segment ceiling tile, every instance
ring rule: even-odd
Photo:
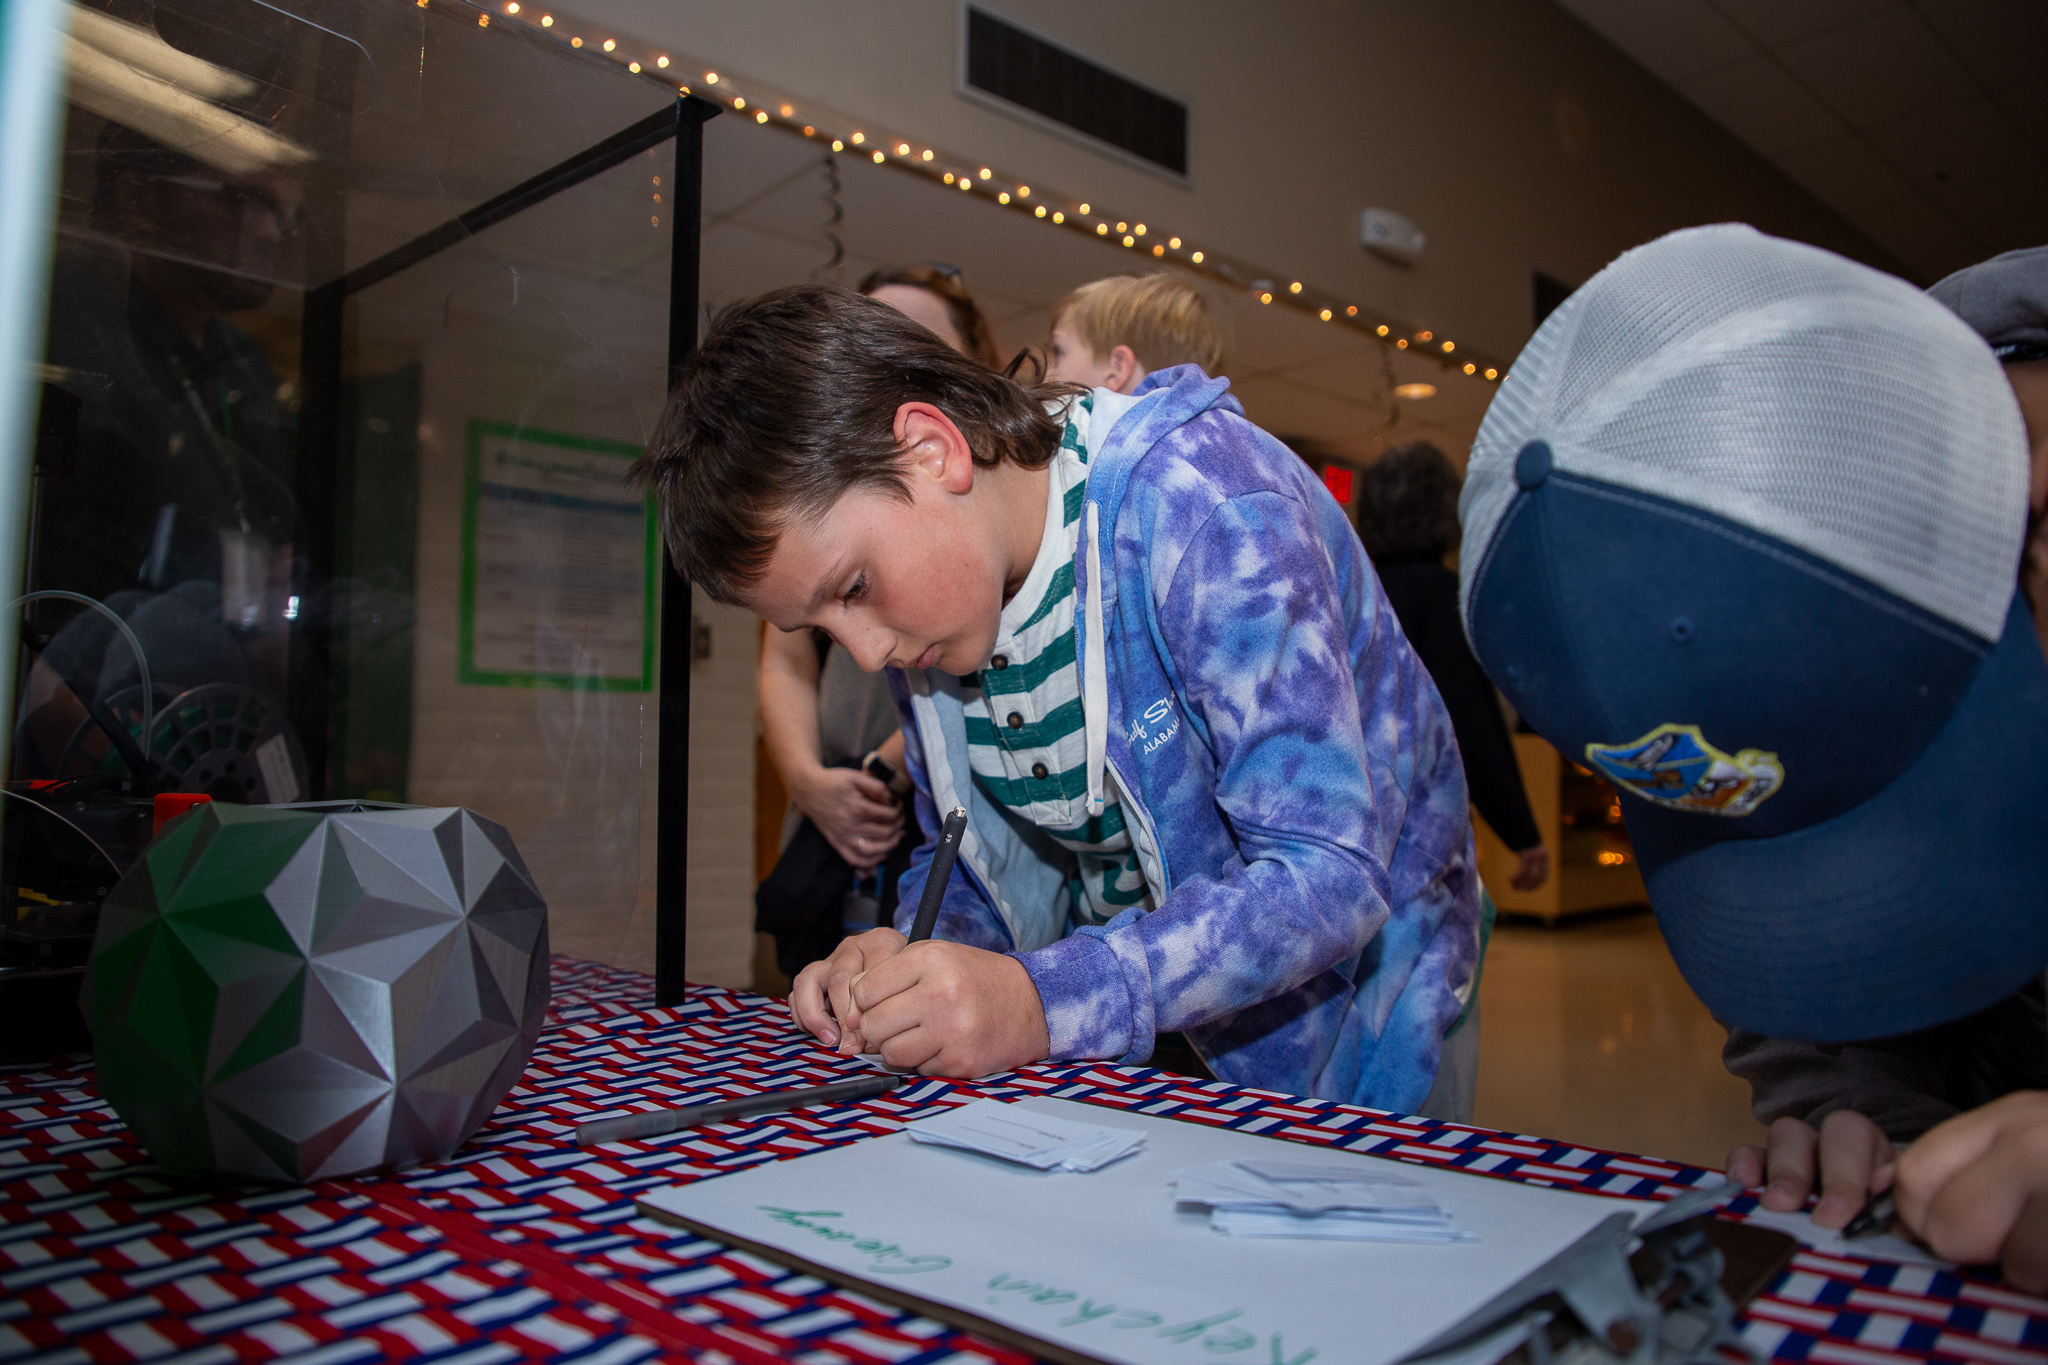
[[[1917,197],[1862,214],[1858,224],[1874,239],[1900,259],[1924,286],[1991,253],[1928,198]]]
[[[1392,387],[1403,380],[1390,364],[1394,353],[1383,346],[1377,344],[1290,365],[1276,372],[1281,377],[1316,388],[1332,395],[1370,404],[1384,404]]]
[[[1998,91],[2038,78],[2048,57],[2048,7],[2039,0],[1935,0],[1917,6],[1920,14],[1941,36],[1975,78],[1987,88]]]
[[[1866,18],[1883,11],[1901,7],[1901,0],[1712,0],[1717,10],[1749,37],[1766,48],[1774,48]]]
[[[1666,0],[1656,5],[1644,5],[1638,0],[1559,0],[1565,8],[1667,83],[1675,83],[1737,62],[1755,54],[1755,46],[1704,0]]]
[[[1829,110],[1768,58],[1756,57],[1681,84],[1679,89],[1710,115],[1768,158],[1845,135],[1848,130]]]
[[[1867,126],[1958,103],[1979,93],[1969,76],[1912,10],[1894,9],[1776,49],[1778,59],[1820,99],[1850,124]]]
[[[1874,239],[1885,243],[1910,273],[1930,279],[1991,250],[2048,240],[2048,75],[2048,0],[1657,0],[1559,0],[1566,8],[1675,85],[1718,121]],[[1762,51],[1724,66],[1729,28]],[[1726,23],[1701,19],[1700,5]]]
[[[1923,190],[1935,191],[1945,186],[1985,181],[2011,181],[2048,175],[2048,166],[2007,117],[1985,96],[1868,129],[1866,135],[1879,152]]]
[[[1393,444],[1422,438],[1436,441],[1461,467],[1484,411],[1484,401],[1492,396],[1494,385],[1458,385],[1432,367],[1427,375],[1403,373],[1403,380],[1421,378],[1438,386],[1438,396],[1420,400],[1359,402],[1338,397],[1323,389],[1269,373],[1233,381],[1232,390],[1245,405],[1249,420],[1284,439],[1305,438],[1325,445],[1331,453],[1366,459]]]
[[[1980,255],[1986,257],[2006,251],[2048,244],[2048,175],[1971,183],[1947,188],[1936,194],[1935,201],[1966,226],[1981,245]]]
[[[1997,103],[2037,150],[2048,150],[2048,77],[2025,85],[2001,91],[1996,98]]]
[[[1779,155],[1775,160],[1782,170],[1836,211],[1852,219],[1864,211],[1913,196],[1916,188],[1860,135],[1853,134]]]

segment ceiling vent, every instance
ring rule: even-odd
[[[1188,177],[1188,106],[974,4],[961,3],[960,92],[1149,170],[1185,182]]]

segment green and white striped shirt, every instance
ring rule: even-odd
[[[1087,816],[1086,741],[1076,647],[1074,563],[1086,491],[1092,397],[1082,396],[1070,407],[1060,448],[1050,468],[1046,524],[1039,551],[1024,583],[1002,611],[995,646],[982,671],[962,680],[970,769],[985,794],[1039,828],[1077,856],[1070,884],[1074,905],[1083,923],[1104,923],[1134,904],[1155,908],[1121,813],[1114,777],[1107,779],[1103,813]]]

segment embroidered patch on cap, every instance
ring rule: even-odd
[[[1633,742],[1618,745],[1586,744],[1586,762],[1623,790],[1669,808],[1733,817],[1749,815],[1781,786],[1785,774],[1776,754],[1748,748],[1730,756],[1706,742],[1698,726],[1666,723]]]

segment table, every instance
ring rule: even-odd
[[[291,1188],[187,1188],[160,1177],[96,1093],[86,1059],[0,1068],[0,1361],[202,1364],[278,1359],[309,1365],[400,1359],[479,1365],[534,1358],[617,1365],[658,1357],[819,1365],[967,1365],[1024,1360],[1012,1350],[636,1216],[633,1196],[651,1187],[860,1139],[977,1096],[1062,1098],[1514,1179],[1628,1197],[1667,1197],[1708,1178],[1701,1168],[1107,1064],[1044,1064],[976,1083],[926,1079],[860,1105],[780,1114],[595,1153],[574,1146],[573,1127],[629,1092],[684,1104],[842,1078],[857,1068],[796,1035],[780,1001],[716,987],[693,987],[682,1007],[653,1009],[650,977],[558,956],[550,1018],[524,1079],[454,1160],[396,1175]],[[1908,1358],[2011,1365],[2048,1356],[2048,1302],[2001,1289],[1990,1277],[1838,1259],[1803,1253],[1751,1309],[1745,1332],[1759,1349],[1780,1359],[1866,1365]]]

